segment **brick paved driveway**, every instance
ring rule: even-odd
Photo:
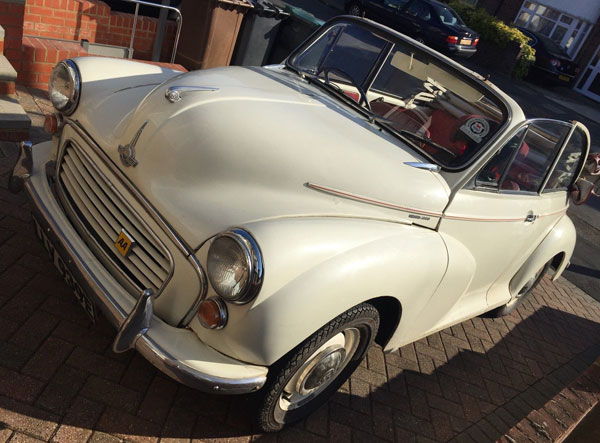
[[[9,163],[16,150],[13,145],[0,145],[0,443],[39,441],[76,442],[159,441],[170,442],[220,439],[246,441],[255,438],[248,422],[249,400],[243,397],[227,398],[198,393],[166,378],[134,352],[116,355],[109,348],[115,332],[103,319],[91,326],[34,236],[24,195],[12,195],[5,189]],[[528,302],[504,319],[472,319],[384,356],[380,349],[371,349],[365,362],[328,404],[303,422],[280,433],[262,438],[284,441],[338,440],[343,441],[488,441],[500,437],[533,410],[539,408],[577,377],[600,353],[600,305],[562,278],[556,285],[545,279]],[[574,392],[567,407],[552,409],[557,418],[586,407],[586,394]],[[524,433],[544,441],[533,429],[520,429]]]

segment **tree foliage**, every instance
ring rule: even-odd
[[[477,8],[463,3],[457,0],[451,0],[448,3],[460,16],[468,26],[480,34],[482,40],[486,40],[495,44],[500,48],[506,48],[511,42],[515,42],[519,44],[521,49],[513,73],[514,77],[521,78],[527,75],[529,68],[535,61],[535,50],[528,44],[530,39],[515,27],[508,25],[499,19],[491,15],[482,8]]]

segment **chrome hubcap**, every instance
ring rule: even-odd
[[[306,395],[317,389],[332,378],[337,373],[339,368],[345,357],[346,351],[342,348],[338,348],[327,352],[318,362],[316,358],[317,363],[309,370],[306,376],[299,379],[299,383],[298,390],[301,394]]]
[[[332,337],[315,351],[295,373],[285,387],[279,399],[279,405],[282,410],[287,411],[295,409],[307,403],[320,393],[338,376],[355,354],[360,341],[360,331],[355,328],[348,328]]]
[[[534,284],[539,274],[535,274],[530,280],[529,279],[517,295],[517,298],[519,298],[526,294],[532,287]]]
[[[512,306],[512,304],[517,302],[530,291],[533,286],[540,275],[543,271],[544,267],[542,267],[527,281],[518,293],[514,296],[513,301],[512,299],[510,303]]]
[[[353,5],[350,9],[349,13],[350,15],[359,16],[361,15],[361,10],[359,6]]]

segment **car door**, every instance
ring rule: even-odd
[[[433,12],[430,5],[420,0],[412,0],[399,15],[399,17],[405,29],[401,29],[399,30],[419,40],[426,41],[426,36],[425,36],[427,24],[433,19]]]
[[[368,2],[367,8],[367,15],[376,21],[387,26],[397,29],[398,27],[397,16],[400,10],[407,4],[409,0],[373,0]]]
[[[491,285],[504,275],[507,283],[540,243],[554,225],[566,212],[568,200],[566,188],[577,172],[583,154],[581,130],[573,124],[554,120],[537,119],[527,122],[474,177],[469,184],[459,191],[446,209],[439,230],[442,235],[450,237],[469,252],[474,267],[471,281],[459,301],[463,311],[481,311],[487,303],[486,294]],[[571,156],[568,162],[561,155],[565,146],[564,152]],[[567,142],[572,139],[575,147]]]

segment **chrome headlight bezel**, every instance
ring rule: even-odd
[[[262,285],[264,271],[262,254],[258,245],[254,239],[246,230],[235,228],[223,232],[215,236],[212,241],[207,254],[207,274],[209,282],[216,293],[224,300],[229,303],[240,305],[248,303],[256,297]],[[216,276],[212,273],[210,264],[212,255],[215,251],[215,244],[222,238],[226,238],[232,240],[235,244],[239,248],[247,270],[247,278],[243,288],[239,293],[234,295],[225,291],[221,286],[221,282],[215,280]]]
[[[66,115],[71,115],[76,110],[79,103],[81,88],[81,77],[76,63],[71,58],[60,62],[55,66],[50,77],[49,84],[49,97],[54,107],[60,112]],[[67,73],[70,84],[70,89],[67,95],[59,93],[68,99],[63,105],[58,101],[54,92],[57,89],[54,83],[55,82],[60,70],[63,70]]]

